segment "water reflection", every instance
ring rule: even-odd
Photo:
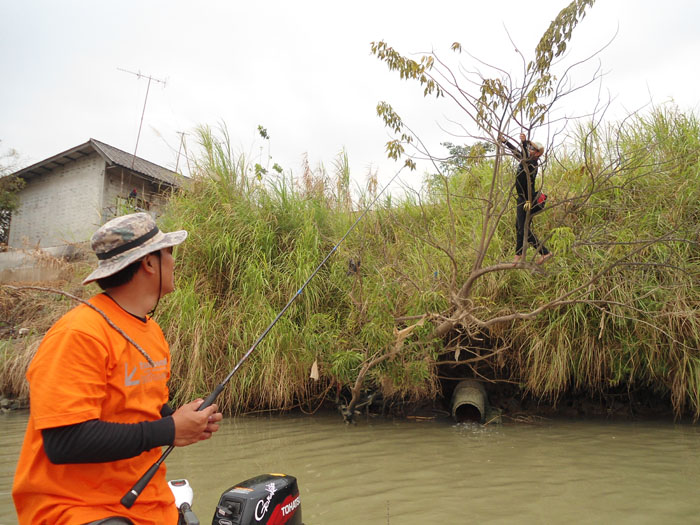
[[[220,432],[210,441],[174,451],[167,460],[169,478],[187,477],[195,491],[194,508],[203,524],[210,521],[220,494],[235,483],[263,472],[284,472],[298,477],[306,525],[373,523],[383,524],[535,523],[681,523],[697,521],[697,487],[700,481],[700,438],[698,427],[667,422],[543,421],[536,424],[479,425],[467,423],[457,425],[448,420],[418,421],[361,420],[357,426],[345,426],[337,415],[246,417],[225,420]],[[3,442],[0,488],[0,523],[15,523],[8,491],[27,415],[2,416]]]

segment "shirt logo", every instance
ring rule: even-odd
[[[132,386],[137,385],[139,384],[139,380],[134,380],[133,377],[137,370],[137,367],[134,367],[130,374],[128,371],[128,365],[129,364],[125,363],[125,378],[124,385],[127,386]]]
[[[149,363],[145,361],[140,362],[129,372],[129,363],[124,363],[124,386],[126,387],[149,383],[157,381],[165,381],[167,376],[167,358],[162,359],[162,360],[155,362],[153,366]]]

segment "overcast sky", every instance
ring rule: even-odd
[[[313,167],[322,161],[329,169],[337,153],[344,147],[349,155],[353,179],[363,184],[369,168],[378,169],[381,184],[392,176],[398,165],[385,159],[384,146],[389,137],[375,110],[378,101],[388,100],[411,127],[435,143],[452,138],[438,132],[447,110],[424,99],[417,85],[403,81],[370,53],[370,42],[383,39],[404,53],[434,50],[448,56],[450,44],[458,40],[466,52],[517,73],[517,56],[505,30],[528,59],[544,30],[567,1],[471,1],[357,0],[353,2],[288,0],[238,1],[122,0],[118,1],[0,0],[0,148],[16,148],[26,166],[94,138],[130,152],[134,150],[148,81],[117,69],[125,69],[167,81],[151,84],[137,155],[170,168],[175,167],[181,132],[187,132],[187,145],[194,149],[196,125],[227,123],[234,147],[265,165],[268,149],[261,154],[257,125],[268,129],[271,160],[299,175],[302,156],[306,152]],[[699,109],[700,3],[695,0],[599,0],[573,34],[570,59],[582,58],[618,35],[599,57],[606,75],[602,88],[615,98],[610,116],[637,109],[651,100],[658,104],[673,98],[682,109]],[[594,104],[599,92],[596,86],[563,112]],[[467,68],[475,65],[465,53],[461,56]]]

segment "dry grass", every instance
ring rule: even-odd
[[[479,278],[470,297],[471,313],[482,320],[530,310],[588,282],[609,267],[567,303],[532,318],[495,324],[482,331],[457,330],[443,341],[432,340],[434,324],[428,322],[413,332],[398,354],[368,371],[363,386],[393,400],[424,400],[439,393],[439,361],[459,360],[473,377],[521,385],[523,393],[554,400],[571,390],[595,395],[612,388],[645,386],[670,399],[676,414],[700,415],[700,211],[700,126],[693,116],[664,111],[628,122],[627,128],[597,137],[595,165],[611,165],[607,155],[644,151],[648,162],[629,163],[611,174],[609,187],[583,202],[571,197],[585,191],[589,176],[575,151],[548,168],[547,183],[553,206],[535,220],[537,229],[557,255],[545,268],[494,272]],[[489,169],[488,160],[451,175],[446,184],[428,186],[424,197],[384,203],[368,215],[269,334],[217,401],[228,412],[315,407],[332,393],[349,391],[366,362],[395,348],[395,330],[407,327],[405,320],[428,314],[431,320],[449,314],[455,288],[465,281],[475,255],[473,240],[481,228],[481,198]],[[243,159],[231,157],[229,148],[203,130],[204,153],[193,189],[174,198],[162,225],[166,230],[186,228],[191,236],[176,253],[177,290],[160,303],[157,317],[172,347],[172,391],[178,402],[206,395],[222,380],[347,229],[355,215],[347,209],[347,164],[339,160],[337,180],[324,173],[301,189],[284,175],[260,182]],[[37,335],[71,305],[58,298],[0,293],[0,309],[30,321]],[[33,348],[31,338],[2,344],[2,390],[18,391],[18,377]],[[488,249],[486,263],[512,260],[513,234],[512,215],[504,214]],[[349,260],[361,260],[360,272],[349,272]],[[636,241],[656,237],[662,240],[640,248]],[[318,364],[319,380],[309,379],[312,363]],[[625,263],[609,268],[614,259]]]

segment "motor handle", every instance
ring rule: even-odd
[[[186,525],[200,525],[200,521],[193,511],[188,503],[183,503],[179,509],[182,518],[182,522]]]

